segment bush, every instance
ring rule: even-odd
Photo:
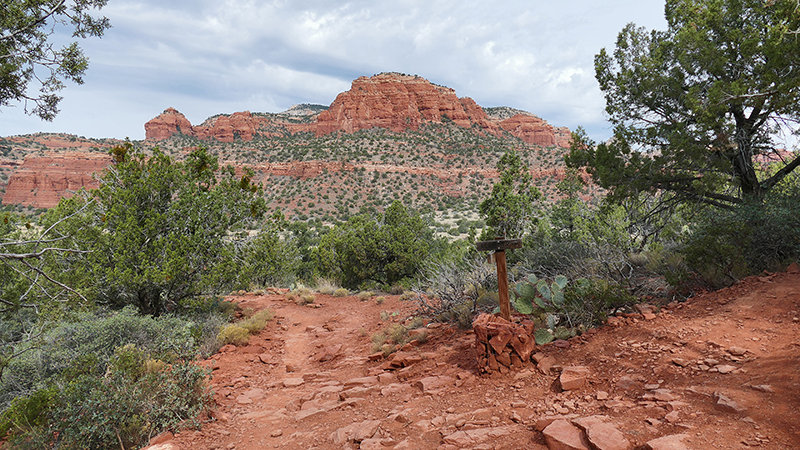
[[[360,301],[367,301],[374,296],[375,296],[374,292],[370,291],[362,291],[357,294],[357,298],[358,297]]]
[[[572,327],[583,325],[586,329],[602,324],[611,312],[631,306],[638,300],[621,286],[612,282],[596,278],[590,279],[582,278],[568,285],[564,293],[565,300],[563,309],[565,321]]]
[[[307,294],[302,294],[298,296],[298,298],[294,301],[300,306],[302,306],[313,303],[316,299],[314,295],[310,293],[305,293]]]
[[[336,297],[344,297],[348,295],[349,295],[349,291],[347,289],[343,288],[339,288],[338,290],[337,288],[333,294]]]
[[[220,330],[217,340],[222,345],[232,344],[237,346],[246,345],[249,341],[249,336],[259,333],[266,325],[268,321],[272,319],[273,315],[270,311],[265,309],[254,313],[245,314],[247,317],[235,323],[228,324]]]
[[[317,291],[322,294],[329,295],[333,295],[341,289],[337,284],[329,279],[323,278],[317,278],[316,283]]]
[[[702,216],[679,249],[688,268],[700,275],[701,279],[711,288],[717,288],[731,284],[744,276],[757,274],[763,271],[778,271],[800,258],[800,186],[790,185],[774,192],[761,202],[748,202],[731,211],[713,211]],[[687,273],[677,281],[692,280]]]
[[[150,437],[165,430],[198,425],[196,421],[198,414],[212,406],[213,396],[204,381],[210,372],[191,363],[181,362],[158,372],[147,373],[141,365],[132,364],[137,360],[143,361],[144,353],[133,345],[118,350],[118,358],[125,361],[115,363],[115,369],[104,376],[84,374],[64,379],[15,402],[13,407],[3,414],[2,425],[10,424],[11,435],[6,445],[10,449],[79,449],[137,448],[146,444]],[[19,418],[30,419],[21,427]]]
[[[250,332],[246,329],[238,324],[228,324],[220,330],[218,337],[219,342],[223,345],[227,345],[230,344],[238,346],[246,345],[249,341]]]
[[[251,316],[239,322],[238,325],[245,329],[251,334],[256,334],[266,327],[267,322],[268,322],[272,319],[273,315],[269,310],[264,309],[257,312]]]
[[[91,362],[99,371],[104,372],[108,363],[115,354],[115,349],[130,344],[143,351],[152,359],[159,359],[169,363],[196,357],[200,343],[210,339],[216,340],[217,330],[212,327],[206,328],[204,322],[168,315],[156,318],[139,315],[135,307],[129,306],[115,313],[104,310],[74,314],[70,319],[53,325],[36,340],[20,343],[14,348],[20,355],[7,361],[0,384],[0,410],[5,409],[15,397],[26,396],[44,387],[50,378],[57,376],[78,361]],[[0,321],[0,329],[12,329],[5,319]],[[8,339],[8,335],[4,333],[4,339]]]
[[[474,316],[480,312],[491,312],[497,305],[497,278],[495,268],[485,263],[482,257],[464,259],[458,262],[447,262],[428,265],[424,271],[419,285],[415,290],[417,291],[418,315],[440,322],[450,322],[458,324],[461,328],[470,328]]]

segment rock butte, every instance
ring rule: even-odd
[[[450,121],[462,127],[477,127],[485,132],[497,135],[507,132],[525,142],[546,147],[551,146],[568,147],[570,132],[568,128],[556,128],[534,115],[518,114],[504,120],[490,118],[483,109],[469,97],[458,98],[453,89],[436,85],[421,77],[396,74],[381,74],[370,77],[361,77],[353,81],[350,90],[340,93],[328,109],[316,115],[315,120],[308,123],[296,123],[280,117],[254,116],[248,111],[216,116],[194,127],[177,109],[170,108],[145,124],[146,140],[166,140],[177,133],[202,139],[215,139],[221,142],[232,142],[236,139],[251,141],[256,135],[269,136],[276,135],[275,128],[282,128],[290,133],[313,132],[317,137],[336,132],[352,133],[363,129],[384,128],[396,132],[418,129],[424,123]]]
[[[298,133],[313,133],[317,136],[338,132],[352,133],[361,130],[379,127],[398,132],[417,129],[424,124],[450,121],[459,126],[472,128],[491,135],[512,135],[529,144],[567,148],[570,136],[569,128],[555,128],[540,118],[528,113],[516,114],[508,113],[502,118],[490,116],[469,97],[458,98],[453,89],[436,85],[421,77],[388,73],[354,79],[350,90],[340,93],[328,109],[314,115],[314,107],[298,111],[311,114],[312,121],[300,122],[295,118],[299,112],[291,110],[285,114],[253,115],[248,111],[211,117],[199,125],[193,126],[186,117],[174,108],[169,108],[145,124],[146,140],[157,141],[181,134],[203,140],[215,140],[219,142],[249,141],[258,136],[267,137]],[[83,147],[109,147],[121,141],[100,144],[66,135],[43,135],[34,135],[35,142],[58,152],[27,156],[23,162],[0,160],[0,167],[15,169],[8,181],[2,203],[47,208],[55,206],[60,198],[69,196],[82,187],[90,189],[98,186],[91,174],[102,171],[112,160],[104,152],[96,154],[77,151]],[[289,176],[303,179],[317,176],[323,172],[348,171],[361,168],[372,171],[435,175],[440,178],[444,191],[451,195],[462,195],[453,181],[460,175],[479,173],[483,176],[496,177],[494,168],[468,168],[444,171],[430,168],[377,164],[357,164],[323,161],[286,161],[288,162],[258,164],[252,168],[265,175]],[[532,168],[533,177],[544,176],[563,177],[563,168]],[[10,137],[12,142],[23,138]]]

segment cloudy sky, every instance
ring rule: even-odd
[[[617,34],[629,21],[648,28],[665,29],[662,0],[565,0],[558,2],[510,0],[342,0],[202,0],[190,2],[179,0],[111,0],[101,12],[113,23],[102,39],[93,38],[80,42],[91,62],[83,85],[70,84],[62,93],[61,112],[52,123],[25,115],[22,106],[0,108],[0,137],[44,131],[65,132],[88,137],[144,139],[144,123],[171,106],[179,110],[195,125],[212,115],[240,111],[281,112],[298,103],[330,104],[339,92],[346,91],[354,78],[392,71],[419,75],[437,84],[454,88],[459,97],[469,96],[482,106],[510,106],[535,113],[555,126],[584,127],[595,140],[608,138],[611,133],[603,114],[604,102],[594,77],[593,57],[602,47],[613,48]],[[63,41],[70,36],[54,36]]]

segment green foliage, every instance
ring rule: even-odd
[[[116,448],[122,442],[126,448],[141,446],[154,434],[180,426],[193,426],[195,415],[209,406],[212,398],[206,387],[205,380],[209,372],[189,362],[198,350],[198,343],[204,340],[202,328],[206,324],[166,315],[156,318],[138,315],[131,305],[117,312],[82,312],[44,329],[38,339],[25,342],[19,349],[19,356],[8,361],[0,387],[0,398],[4,412],[0,417],[0,432],[7,431],[11,433],[7,446],[12,449],[77,448]]]
[[[0,409],[5,408],[15,397],[24,396],[44,387],[54,378],[68,371],[75,376],[83,374],[103,374],[118,349],[130,344],[145,354],[148,359],[161,360],[171,363],[190,359],[196,355],[201,345],[209,339],[216,341],[220,321],[213,320],[213,315],[197,315],[195,321],[168,315],[156,318],[138,315],[132,306],[117,312],[100,311],[80,313],[38,331],[36,339],[18,340],[13,350],[17,356],[6,361],[0,386]],[[25,327],[17,324],[21,317],[0,320],[0,329],[5,330],[4,338],[7,342],[15,339],[16,333],[25,332]],[[83,372],[74,372],[79,367]]]
[[[728,285],[745,276],[759,273],[765,270],[774,271],[781,270],[793,261],[800,260],[800,185],[793,179],[794,183],[769,194],[763,202],[747,202],[731,211],[719,212],[700,216],[695,224],[689,228],[688,236],[679,249],[689,270],[696,272],[709,287],[716,288]],[[673,281],[679,284],[691,280],[687,273]]]
[[[120,351],[126,362],[104,376],[83,375],[57,383],[16,403],[20,406],[8,410],[3,416],[4,423],[9,419],[11,436],[7,444],[9,449],[85,449],[132,448],[145,445],[151,436],[167,429],[196,425],[195,419],[199,413],[211,406],[213,398],[204,381],[210,372],[190,363],[181,362],[156,372],[148,373],[132,362],[142,357],[136,354],[136,347],[132,346]],[[34,420],[19,428],[11,418],[20,417],[23,412],[33,414]]]
[[[661,191],[661,204],[698,203],[725,208],[740,204],[747,199],[759,199],[799,165],[800,159],[793,157],[778,163],[781,169],[764,178],[756,161],[761,155],[778,156],[775,149],[788,147],[781,137],[797,132],[800,98],[800,41],[795,36],[800,27],[796,0],[667,0],[665,10],[668,27],[666,31],[647,31],[630,24],[621,31],[613,55],[602,49],[595,59],[596,77],[606,98],[606,111],[615,128],[613,139],[595,146],[583,133],[574,134],[568,164],[573,167],[586,167],[598,184],[607,189],[616,200]]]
[[[352,289],[369,282],[388,286],[416,275],[422,262],[429,254],[433,240],[432,233],[419,215],[409,212],[399,201],[395,201],[386,209],[385,213],[374,220],[365,215],[357,215],[352,217],[345,223],[335,227],[321,239],[317,252],[318,269],[321,275],[339,280],[343,286]]]
[[[571,325],[587,328],[601,325],[609,314],[632,305],[638,300],[619,284],[598,278],[580,278],[573,283],[565,291],[564,309],[566,317]]]
[[[37,116],[50,122],[58,112],[58,104],[61,99],[57,94],[64,86],[64,80],[83,84],[83,75],[88,66],[88,59],[75,41],[60,48],[47,41],[55,31],[55,24],[74,28],[73,37],[101,36],[110,25],[106,17],[95,18],[90,15],[90,11],[104,7],[108,0],[84,0],[69,2],[55,2],[43,0],[7,1],[2,4],[3,13],[0,19],[0,106],[4,107],[14,102],[24,102],[26,112]],[[29,86],[31,82],[42,83],[37,96]],[[29,111],[28,102],[34,103]]]
[[[90,253],[58,255],[52,259],[53,272],[64,274],[64,282],[79,288],[98,303],[118,307],[134,305],[144,314],[160,314],[177,307],[182,300],[203,294],[227,292],[238,282],[239,265],[234,257],[237,241],[228,236],[228,230],[262,216],[264,205],[260,188],[251,183],[249,171],[239,179],[231,166],[219,169],[216,158],[201,148],[190,153],[184,162],[177,162],[156,148],[150,158],[128,143],[111,150],[116,162],[101,179],[101,188],[63,201],[45,216],[44,225],[56,224],[55,229],[76,246]]]
[[[251,281],[260,286],[286,286],[293,282],[301,264],[301,256],[293,240],[283,236],[282,233],[288,225],[282,214],[278,211],[271,216],[262,227],[257,236],[253,239],[247,242],[243,251],[244,255],[245,265],[240,274],[241,279]]]
[[[500,181],[494,184],[490,196],[481,203],[479,209],[481,214],[485,219],[487,225],[480,239],[485,240],[501,237],[513,238],[522,236],[531,222],[534,211],[534,201],[541,199],[541,194],[536,187],[532,186],[532,177],[527,167],[523,162],[519,152],[511,148],[498,161],[497,166],[500,176]]]

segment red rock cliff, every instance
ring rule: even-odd
[[[475,123],[484,128],[493,128],[484,111],[472,100],[467,98],[459,99],[453,89],[435,85],[421,77],[396,74],[380,74],[372,77],[361,77],[353,81],[350,90],[339,94],[328,110],[321,112],[317,119],[316,128],[317,137],[337,131],[350,133],[363,129],[379,127],[399,132],[409,129],[417,130],[424,121],[441,122],[444,116],[460,126],[468,127]]]
[[[62,152],[58,153],[47,153],[43,156],[28,156],[11,176],[2,201],[3,204],[21,204],[26,206],[31,205],[41,208],[50,208],[55,206],[62,197],[71,197],[73,193],[81,188],[91,189],[99,187],[98,182],[92,177],[93,173],[102,172],[111,162],[111,157],[104,153]]]
[[[201,125],[193,126],[183,114],[173,108],[168,108],[161,114],[145,124],[146,140],[160,140],[167,139],[173,135],[180,134],[195,137],[199,139],[215,139],[221,142],[233,142],[235,138],[247,141],[252,140],[257,131],[264,123],[268,123],[270,119],[255,117],[248,111],[234,113],[230,115],[221,115],[208,119]]]
[[[269,128],[280,128],[289,133],[313,131],[318,136],[340,131],[351,133],[364,129],[383,128],[399,133],[408,129],[417,130],[424,122],[441,122],[446,119],[462,127],[477,126],[489,133],[501,133],[503,129],[526,142],[544,146],[568,147],[569,131],[562,128],[556,129],[545,121],[532,115],[518,114],[505,120],[491,119],[475,101],[467,97],[459,98],[453,89],[436,85],[421,77],[390,73],[385,73],[369,77],[361,77],[353,81],[350,90],[340,93],[328,109],[322,112],[311,123],[299,123],[278,118],[257,117],[248,112],[242,112],[210,118],[200,125],[194,126],[177,110],[170,108],[145,124],[147,140],[164,140],[177,133],[204,139],[215,139],[222,142],[231,142],[235,139],[250,141],[256,134],[270,135],[276,132]]]
[[[521,114],[517,114],[509,118],[500,122],[498,126],[526,142],[546,147],[550,146],[559,145],[554,127],[540,118],[534,116]]]

